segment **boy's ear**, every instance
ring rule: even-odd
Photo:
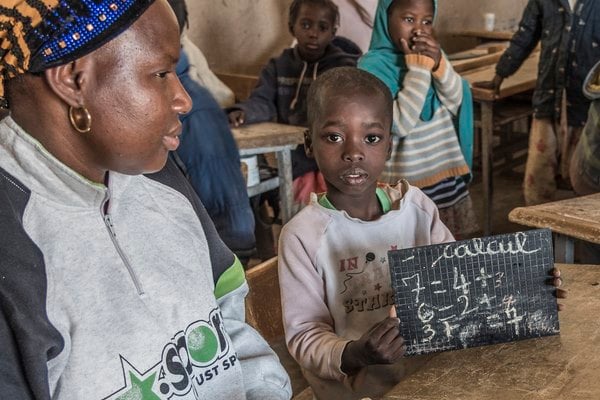
[[[312,145],[312,138],[310,130],[308,130],[308,129],[304,131],[304,141],[305,153],[308,158],[314,158],[313,150]]]

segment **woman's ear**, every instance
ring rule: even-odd
[[[313,150],[312,145],[312,138],[310,130],[305,130],[304,133],[304,141],[305,153],[308,158],[314,158]]]
[[[85,86],[87,78],[90,72],[90,67],[91,59],[88,57],[81,58],[66,64],[50,68],[44,71],[45,78],[52,91],[68,105],[74,107],[80,107],[84,105],[84,98],[82,90]]]

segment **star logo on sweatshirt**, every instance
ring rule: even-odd
[[[145,373],[141,373],[126,360],[125,358],[121,357],[121,361],[125,383],[124,387],[106,399],[123,400],[137,399],[152,400],[161,400],[160,396],[153,391],[153,386],[155,385],[157,372],[154,367]]]

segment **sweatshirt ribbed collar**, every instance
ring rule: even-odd
[[[84,207],[100,207],[107,194],[107,189],[105,185],[93,182],[80,175],[57,159],[44,148],[41,143],[27,133],[9,116],[0,122],[0,164],[3,168],[28,187],[30,191],[48,200],[65,206]],[[114,182],[116,174],[111,173],[111,187]]]

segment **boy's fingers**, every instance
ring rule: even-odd
[[[563,311],[565,308],[566,307],[562,304],[557,304],[557,310],[559,311]]]
[[[564,289],[556,289],[556,297],[559,298],[563,298],[563,299],[568,297],[568,292]]]
[[[396,306],[391,306],[389,310],[388,314],[390,318],[397,318]]]

